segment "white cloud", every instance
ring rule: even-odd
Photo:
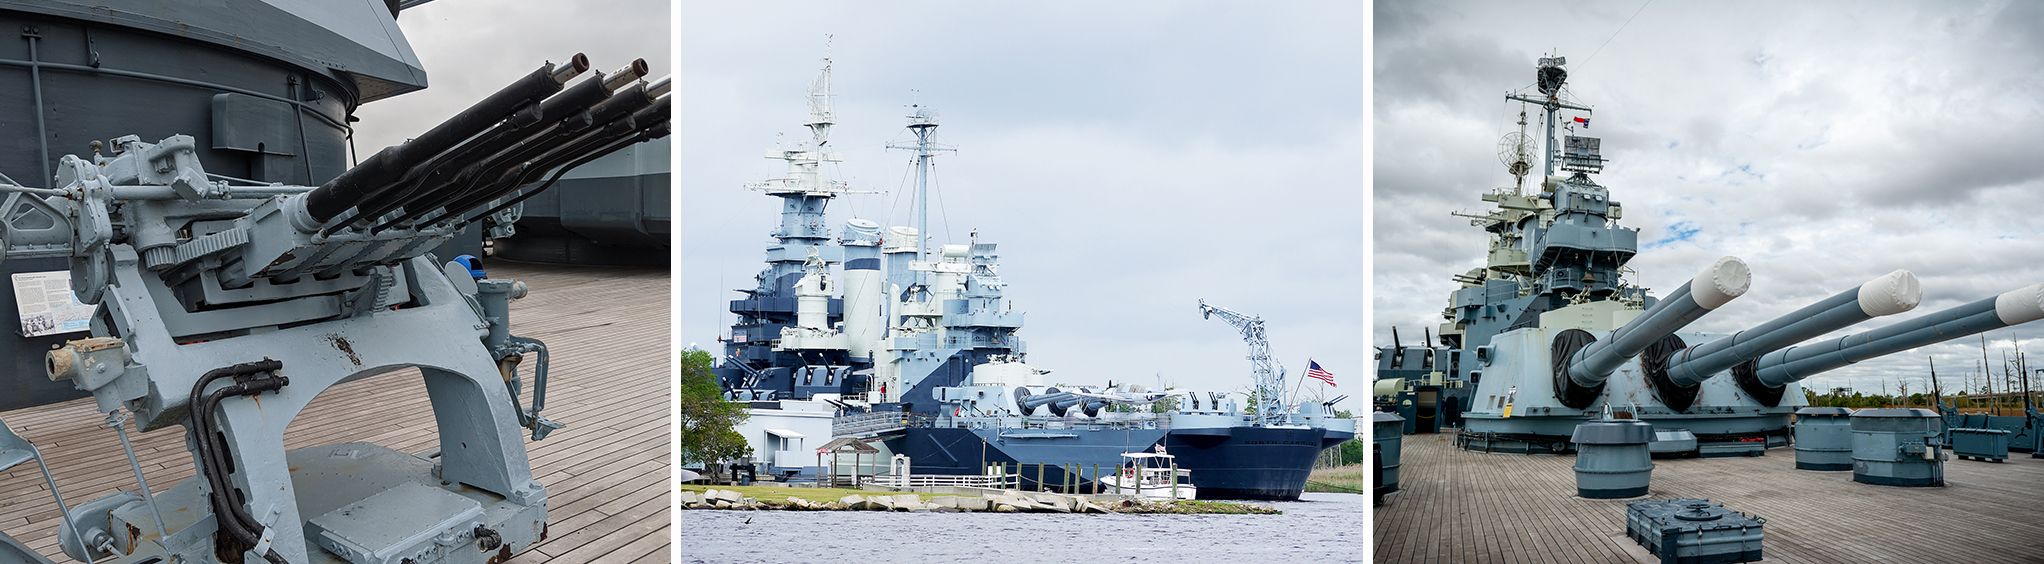
[[[1379,2],[1377,9],[1376,211],[1374,299],[1379,344],[1387,344],[1390,325],[1411,333],[1437,324],[1453,275],[1479,266],[1485,237],[1448,211],[1481,209],[1478,193],[1511,182],[1494,155],[1495,140],[1518,109],[1499,94],[1531,83],[1534,60],[1552,48],[1569,58],[1573,94],[1597,108],[1594,130],[1612,162],[1600,179],[1626,207],[1625,225],[1641,228],[1641,242],[1662,241],[1675,225],[1698,230],[1691,238],[1644,250],[1630,264],[1649,288],[1670,289],[1719,255],[1741,256],[1754,268],[1754,291],[1691,327],[1706,332],[1735,332],[1900,267],[1922,279],[1925,300],[1918,310],[1837,333],[1868,329],[2044,281],[2044,250],[2036,217],[2044,211],[2044,159],[2037,158],[2044,122],[2044,7],[2031,3],[1721,5],[1654,3],[1615,36],[1611,35],[1638,5],[1458,4],[1446,10],[1431,4]],[[1812,378],[1806,386],[1879,390],[1883,383],[1915,378],[1917,390],[1928,389],[1925,355],[1936,357],[1942,377],[1980,369],[1979,339],[1972,338],[1878,359]],[[2026,326],[1989,333],[1993,348],[2007,349],[2011,335],[2035,352],[2044,327]],[[1999,371],[1999,349],[1989,359]]]

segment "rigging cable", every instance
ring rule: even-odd
[[[1635,18],[1644,10],[1644,8],[1651,4],[1653,0],[1646,0],[1636,11],[1596,49],[1592,53],[1589,57],[1585,59],[1583,64],[1577,67],[1579,70],[1587,66],[1601,51],[1606,46]]]

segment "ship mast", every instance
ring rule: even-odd
[[[890,144],[886,148],[915,151],[917,195],[915,200],[918,225],[917,260],[929,262],[927,243],[931,236],[928,227],[928,180],[930,161],[937,152],[955,152],[955,147],[931,142],[930,138],[938,126],[938,120],[935,112],[919,104],[910,104],[912,112],[907,118],[907,128],[917,137],[914,145]]]
[[[1567,72],[1561,67],[1567,63],[1565,57],[1544,57],[1539,59],[1537,88],[1544,97],[1539,98],[1516,94],[1507,94],[1507,99],[1538,104],[1544,109],[1545,149],[1543,160],[1544,176],[1553,176],[1558,154],[1556,144],[1557,112],[1562,109],[1590,112],[1591,108],[1570,104],[1562,101],[1560,96],[1561,88],[1567,79]]]

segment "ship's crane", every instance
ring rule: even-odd
[[[1256,407],[1255,423],[1259,426],[1286,424],[1290,414],[1282,408],[1284,369],[1279,363],[1272,359],[1263,321],[1259,316],[1249,316],[1223,307],[1211,306],[1200,299],[1199,306],[1202,317],[1210,319],[1216,316],[1238,330],[1248,346],[1256,395]]]

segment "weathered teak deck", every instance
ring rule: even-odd
[[[670,279],[666,268],[574,268],[498,262],[486,264],[492,276],[527,281],[532,293],[513,303],[514,333],[546,341],[553,355],[546,415],[569,425],[538,443],[527,442],[534,473],[548,489],[550,540],[518,556],[513,562],[667,562],[670,556]],[[351,441],[369,441],[409,453],[435,449],[438,438],[423,385],[415,370],[387,374],[335,387],[315,400],[286,433],[290,448]],[[43,450],[67,500],[75,505],[118,489],[135,490],[134,480],[114,434],[88,399],[0,413],[0,418]],[[54,544],[58,513],[33,462],[0,474],[0,528],[57,561],[68,561]],[[151,486],[159,491],[194,474],[182,427],[131,436]],[[530,366],[528,362],[526,401],[530,401]]]
[[[1776,448],[1763,457],[1655,460],[1650,497],[1699,497],[1722,503],[1729,508],[1765,518],[1764,561],[1806,563],[1923,562],[2044,562],[2044,461],[2015,453],[2003,464],[1956,459],[1947,461],[1947,488],[1904,488],[1853,483],[1850,472],[1795,471],[1793,450]],[[1573,456],[1470,453],[1453,448],[1450,434],[1406,435],[1399,490],[1374,510],[1374,552],[1377,562],[1656,562],[1623,532],[1626,500],[1586,500],[1574,497]]]

